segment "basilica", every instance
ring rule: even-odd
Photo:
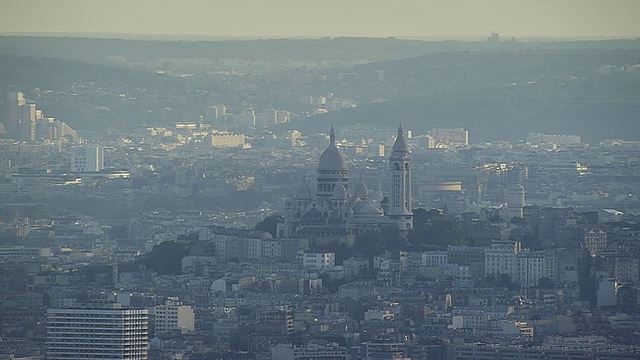
[[[315,181],[301,181],[299,188],[294,191],[294,196],[285,203],[284,219],[278,226],[278,237],[287,238],[307,237],[308,238],[321,237],[338,239],[342,237],[351,237],[379,231],[383,225],[397,225],[400,230],[405,232],[413,227],[413,219],[411,197],[411,163],[409,151],[400,125],[389,160],[389,172],[391,188],[381,201],[374,204],[369,197],[369,192],[361,177],[353,190],[349,189],[349,179],[347,163],[344,156],[336,145],[335,131],[332,125],[330,132],[329,144],[320,157]]]

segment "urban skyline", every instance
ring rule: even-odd
[[[318,3],[304,9],[290,1],[273,0],[247,10],[248,1],[157,5],[133,1],[125,12],[118,2],[30,2],[21,14],[36,18],[48,10],[51,21],[6,23],[20,35],[0,36],[0,358],[19,360],[73,359],[206,360],[467,360],[484,359],[507,360],[637,360],[640,356],[640,131],[640,39],[527,39],[510,34],[544,22],[549,33],[564,37],[558,22],[576,34],[588,30],[604,35],[612,29],[628,29],[634,3],[619,1],[626,13],[610,4],[576,7],[577,2],[448,2],[424,18],[425,28],[413,26],[434,2],[407,1],[411,14],[386,2]],[[468,41],[428,41],[381,37],[306,37],[300,23],[313,35],[321,22],[340,34],[392,29],[409,34],[434,36],[431,26],[476,34],[497,18],[506,24]],[[230,30],[242,23],[246,35],[297,31],[298,39],[174,41],[196,31]],[[66,31],[110,31],[112,24],[120,31],[156,31],[153,18],[175,37],[136,35],[129,39],[67,36]],[[43,23],[65,36],[22,36]],[[62,25],[67,15],[85,13]],[[267,12],[290,9],[288,16]],[[222,5],[226,11],[206,11]]]

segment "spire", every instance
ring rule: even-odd
[[[354,190],[354,197],[358,197],[362,200],[368,200],[368,189],[365,184],[364,182],[364,178],[363,173],[360,173],[360,179]]]
[[[403,130],[401,125],[399,125],[398,129],[398,133],[395,142],[393,146],[393,151],[396,152],[405,152],[408,150],[403,134]]]
[[[330,143],[331,145],[335,145],[335,132],[334,128],[333,123],[332,123],[330,131]]]

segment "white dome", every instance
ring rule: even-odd
[[[330,132],[330,141],[329,145],[322,154],[319,161],[318,170],[321,171],[340,171],[347,170],[347,164],[343,154],[339,150],[336,145],[335,138],[335,131],[332,124]]]
[[[340,171],[347,170],[347,165],[346,160],[343,155],[340,151],[335,144],[330,144],[325,150],[322,154],[319,161],[318,170],[327,171]]]

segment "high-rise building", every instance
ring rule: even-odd
[[[218,118],[218,111],[217,107],[213,106],[207,108],[205,113],[204,120],[207,124],[214,125],[215,125],[216,121]]]
[[[52,360],[122,359],[141,360],[148,358],[148,311],[144,309],[138,309],[124,308],[120,303],[92,303],[80,308],[47,309],[47,359]]]
[[[265,119],[265,126],[272,126],[278,124],[278,111],[275,109],[269,109],[264,112]]]
[[[27,104],[20,106],[20,115],[18,121],[18,125],[19,129],[17,139],[24,141],[31,142],[35,141],[36,125],[36,114],[37,112],[35,104]]]
[[[248,110],[244,110],[242,115],[245,120],[244,121],[245,124],[251,127],[255,127],[256,125],[256,118],[255,111],[252,109],[246,109]]]
[[[36,108],[36,104],[31,103],[27,103],[23,93],[18,91],[9,91],[5,97],[5,108],[4,115],[0,120],[3,121],[6,137],[16,140],[33,143],[38,140],[61,140],[68,143],[76,143],[78,136],[76,132],[68,124],[50,117],[45,117],[42,111]]]
[[[25,103],[24,93],[17,91],[11,91],[6,94],[5,105],[5,119],[4,117],[5,130],[7,134],[10,138],[18,139],[20,134],[20,126],[21,108]]]
[[[223,118],[225,117],[227,108],[224,104],[220,104],[207,107],[204,117],[204,122],[215,128],[219,129],[222,124]]]
[[[224,104],[220,104],[218,105],[214,105],[214,106],[216,113],[216,119],[219,119],[225,116],[227,108],[226,107]]]
[[[73,148],[73,152],[71,162],[71,171],[80,172],[97,172],[104,169],[104,154],[102,146],[78,146]]]

